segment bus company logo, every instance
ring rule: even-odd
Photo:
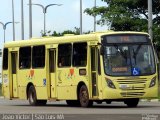
[[[34,76],[34,70],[32,68],[29,72],[28,76],[27,74],[27,79],[29,80],[33,80],[32,79]]]
[[[4,84],[8,84],[9,80],[8,82],[8,76],[9,75],[5,74],[3,76],[3,82]]]
[[[142,120],[160,120],[158,118],[160,117],[158,115],[150,114],[142,114]]]
[[[73,75],[75,77],[74,73],[74,69],[72,67],[69,71],[67,78],[69,79],[73,79],[72,78]]]
[[[8,78],[8,76],[9,75],[5,74],[4,73],[3,78]]]

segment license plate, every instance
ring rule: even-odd
[[[127,89],[128,87],[128,85],[124,84],[122,84],[122,86],[121,84],[119,88],[122,89]]]

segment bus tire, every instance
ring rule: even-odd
[[[38,105],[37,94],[36,96],[36,91],[33,85],[32,84],[29,88],[28,94],[28,98],[30,105],[34,106]]]
[[[89,100],[89,95],[88,90],[86,86],[87,85],[83,85],[80,87],[79,94],[79,102],[81,107],[91,107],[93,105],[93,101]]]
[[[133,98],[135,99],[128,99],[124,101],[125,105],[126,103],[128,107],[137,107],[138,103],[139,103],[139,99],[137,98]]]

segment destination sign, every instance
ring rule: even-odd
[[[119,35],[108,35],[104,37],[102,43],[148,43],[149,41],[149,37],[145,35],[130,34],[121,34]]]

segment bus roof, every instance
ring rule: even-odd
[[[148,35],[148,34],[144,32],[140,32],[126,31],[117,31],[119,32],[112,31],[108,30],[110,31],[104,31],[94,32],[89,34],[77,35],[73,35],[57,37],[48,37],[34,38],[27,40],[19,40],[5,43],[4,46],[4,47],[8,48],[9,47],[19,47],[24,46],[41,45],[48,44],[61,43],[65,43],[76,42],[74,41],[78,42],[82,42],[89,41],[97,40],[97,41],[101,39],[99,39],[102,35],[106,35],[123,34],[141,34]]]

